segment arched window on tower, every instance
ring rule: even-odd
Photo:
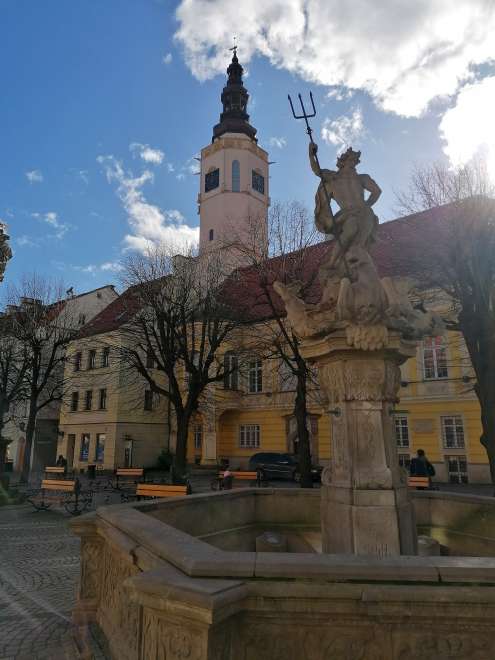
[[[234,160],[232,163],[232,192],[240,192],[240,165],[238,160]]]
[[[214,231],[215,230],[211,229],[209,231],[209,241],[213,241],[214,239]]]

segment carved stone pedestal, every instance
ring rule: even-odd
[[[346,333],[342,331],[317,339],[306,340],[302,349],[304,357],[317,365],[320,385],[327,398],[332,431],[331,458],[330,466],[324,470],[322,477],[321,523],[323,553],[385,556],[405,554],[410,555],[417,553],[417,541],[413,510],[403,472],[399,469],[392,406],[396,403],[400,382],[400,364],[415,354],[416,343],[404,341],[398,333],[389,333],[385,346],[378,350],[360,350],[348,345]]]

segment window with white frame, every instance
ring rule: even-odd
[[[395,427],[397,447],[409,447],[409,433],[408,418],[405,416],[395,416]]]
[[[464,454],[459,456],[448,456],[447,461],[448,477],[450,483],[468,483],[467,457]]]
[[[409,454],[401,453],[399,453],[398,456],[399,466],[409,471],[411,459]]]
[[[448,374],[446,342],[443,336],[435,337],[425,338],[423,342],[423,364],[424,378],[428,380],[448,378]]]
[[[241,425],[239,432],[239,442],[240,448],[259,448],[260,444],[260,425],[254,424],[248,425]]]
[[[203,428],[202,424],[195,424],[193,429],[194,435],[194,448],[197,450],[201,450],[202,446],[203,434]]]
[[[460,415],[454,415],[452,416],[442,416],[441,420],[443,443],[444,449],[449,449],[464,448],[465,444],[464,433],[463,420]]]
[[[233,353],[228,352],[224,356],[224,389],[233,390],[238,390],[239,386],[239,370],[238,357]]]
[[[248,360],[248,389],[249,393],[257,393],[262,392],[263,388],[262,359],[255,357]]]

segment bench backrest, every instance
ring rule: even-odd
[[[66,468],[59,466],[54,466],[50,467],[45,467],[44,471],[46,472],[44,473],[52,473],[63,474],[66,470]]]
[[[121,476],[136,477],[142,477],[144,473],[144,469],[142,468],[118,468],[116,471],[116,475],[120,477]]]
[[[69,492],[73,492],[75,485],[75,481],[71,480],[56,480],[46,479],[41,481],[41,488],[44,490],[56,490]]]
[[[408,486],[412,488],[417,487],[422,487],[426,488],[429,487],[430,483],[429,477],[419,476],[411,476],[409,477],[408,478]]]
[[[256,471],[231,471],[230,474],[234,479],[244,480],[256,480],[258,475]],[[219,477],[223,478],[226,472],[220,472]]]
[[[177,485],[144,484],[138,484],[136,491],[136,496],[161,497],[171,497],[187,495],[187,486]]]

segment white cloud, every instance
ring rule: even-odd
[[[44,177],[41,171],[36,169],[37,170],[33,170],[25,172],[25,175],[28,180],[31,184],[35,183],[39,183],[43,182]]]
[[[74,270],[94,275],[99,272],[121,272],[124,268],[120,262],[105,262],[99,265],[95,264],[90,264],[83,266],[76,265],[72,267]]]
[[[461,90],[453,107],[446,111],[440,123],[440,134],[445,142],[444,151],[453,165],[458,166],[464,165],[474,157],[480,156],[486,160],[487,170],[495,183],[495,131],[494,118],[495,96],[495,75],[466,86]]]
[[[182,249],[198,242],[199,234],[199,228],[189,226],[181,213],[177,210],[163,210],[147,201],[143,194],[142,189],[145,184],[153,181],[153,173],[146,169],[138,178],[123,169],[122,163],[112,156],[99,156],[97,160],[103,166],[108,182],[117,184],[117,193],[128,215],[128,220],[132,233],[125,235],[124,242],[128,249],[144,250],[153,244],[167,244]]]
[[[269,145],[280,149],[284,148],[287,144],[287,141],[285,137],[271,137],[269,140]]]
[[[100,265],[100,269],[103,271],[107,271],[120,272],[124,269],[123,265],[119,262],[106,262]]]
[[[130,143],[130,150],[134,156],[141,158],[144,162],[156,165],[160,165],[163,161],[165,155],[164,152],[159,149],[155,149],[146,144],[136,143]]]
[[[267,57],[273,65],[301,76],[304,80],[328,86],[343,86],[368,92],[380,108],[405,116],[419,116],[435,97],[455,94],[462,82],[468,80],[474,66],[494,60],[495,13],[493,3],[488,0],[418,0],[414,2],[387,0],[375,4],[361,0],[351,6],[339,0],[247,0],[238,3],[227,0],[181,0],[176,14],[179,24],[175,39],[183,47],[186,62],[197,79],[204,80],[225,71],[226,59],[225,44],[230,43],[232,34],[239,36],[241,62],[246,65],[255,54]]]
[[[358,107],[353,109],[351,115],[342,115],[335,119],[326,118],[323,123],[321,131],[321,136],[324,141],[330,144],[337,146],[339,153],[352,144],[356,144],[364,133],[364,127],[362,113],[361,109]]]
[[[37,241],[30,237],[26,235],[20,235],[16,240],[17,245],[21,247],[38,247],[38,245]],[[1,225],[1,220],[0,223]]]
[[[353,90],[347,89],[343,87],[334,87],[327,92],[326,97],[329,99],[337,101],[342,101],[350,99],[354,94]]]
[[[37,213],[32,213],[31,216],[42,221],[47,224],[55,230],[54,234],[52,234],[48,237],[59,239],[62,239],[71,227],[71,225],[60,221],[57,213],[52,211],[43,214]]]
[[[169,52],[162,57],[162,62],[167,65],[171,63],[173,58],[172,53]]]

